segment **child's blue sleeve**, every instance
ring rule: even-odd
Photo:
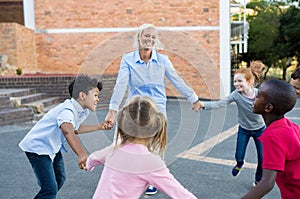
[[[58,113],[57,118],[57,122],[58,126],[61,126],[62,123],[71,123],[76,131],[75,121],[74,120],[75,117],[73,111],[70,109],[66,109],[62,110],[62,111]]]

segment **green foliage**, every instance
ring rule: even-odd
[[[253,0],[247,4],[247,8],[253,10],[254,14],[246,16],[250,27],[248,43],[248,53],[243,55],[243,60],[249,63],[252,60],[261,60],[267,66],[281,67],[284,75],[288,64],[286,60],[290,60],[291,56],[297,55],[299,58],[300,48],[300,9],[294,6],[287,6],[287,4],[282,1]],[[288,1],[287,3],[298,2],[300,1]]]
[[[249,47],[249,56],[250,60],[246,60],[249,61],[258,59],[263,61],[266,65],[271,65],[274,61],[274,56],[273,49],[275,42],[279,36],[279,28],[280,24],[279,22],[279,18],[281,11],[279,7],[272,4],[270,4],[265,1],[253,1],[246,6],[253,9],[256,14],[248,17],[247,21],[248,21],[250,25],[249,34],[249,41],[248,39]]]
[[[287,9],[285,13],[283,13],[280,17],[280,24],[281,24],[279,28],[280,36],[278,40],[278,42],[285,44],[285,49],[287,52],[286,56],[287,56],[291,57],[295,55],[299,55],[300,49],[300,24],[299,26],[300,18],[300,10],[292,6]]]
[[[239,14],[233,14],[231,17],[231,21],[239,21]]]

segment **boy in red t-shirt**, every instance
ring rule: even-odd
[[[267,127],[260,138],[263,145],[263,179],[243,197],[244,199],[261,198],[270,191],[271,191],[275,184],[275,180],[279,188],[282,199],[299,198],[300,194],[300,127],[283,116],[294,107],[297,99],[297,95],[294,88],[286,82],[276,79],[272,79],[264,82],[260,87],[253,106],[253,112],[262,115]]]

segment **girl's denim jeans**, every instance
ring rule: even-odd
[[[255,177],[255,181],[259,182],[261,180],[262,176],[262,171],[263,151],[261,140],[260,142],[259,138],[262,134],[265,128],[266,127],[263,127],[257,130],[251,130],[251,131],[244,129],[243,128],[239,126],[238,130],[238,134],[236,148],[235,158],[237,162],[237,164],[240,168],[244,163],[244,159],[247,145],[251,136],[254,140],[257,152],[257,160],[258,160],[256,172]]]
[[[39,155],[34,153],[26,152],[25,152],[27,157],[29,160],[33,169],[39,185],[41,189],[38,193],[34,198],[37,199],[45,198],[50,199],[55,199],[58,191],[62,186],[63,185],[66,178],[64,163],[63,158],[61,152],[58,152],[55,157],[53,161],[53,163],[51,159],[48,155]]]

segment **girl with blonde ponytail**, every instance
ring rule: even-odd
[[[140,198],[143,193],[147,188],[149,184],[153,185],[163,192],[171,198],[177,198],[194,199],[196,197],[181,185],[170,172],[159,154],[153,153],[154,151],[163,154],[167,143],[166,120],[164,114],[159,111],[150,97],[135,96],[122,108],[118,111],[117,120],[117,139],[121,142],[115,142],[115,144],[101,150],[95,152],[90,155],[87,161],[87,170],[90,171],[97,165],[105,164],[101,177],[93,197],[94,199],[101,198],[136,199]]]

